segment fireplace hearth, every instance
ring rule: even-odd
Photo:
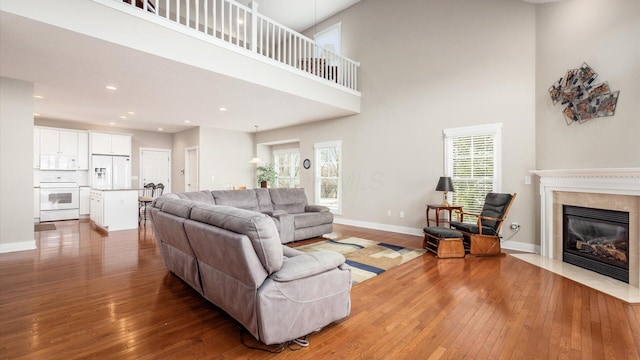
[[[629,213],[627,212],[577,206],[563,205],[563,261],[584,268],[603,274],[624,282],[629,283]]]

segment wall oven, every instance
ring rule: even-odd
[[[68,183],[59,182],[55,183],[40,183],[40,222],[75,219],[79,219],[79,187],[77,183]]]

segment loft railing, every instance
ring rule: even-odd
[[[258,13],[258,4],[254,0],[249,7],[230,0],[93,0],[100,3],[121,4],[137,11],[159,17],[219,40],[297,69],[307,74],[342,86],[357,92],[357,74],[359,63],[320,46],[307,37]]]

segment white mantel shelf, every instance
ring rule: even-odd
[[[530,170],[530,172],[541,177],[562,177],[601,178],[640,178],[640,168],[598,168],[594,169],[560,169],[538,170]]]

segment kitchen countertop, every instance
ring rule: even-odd
[[[91,188],[91,190],[102,191],[108,192],[117,191],[139,191],[143,189],[127,188],[129,189],[122,188],[124,189],[105,189],[95,188]]]

